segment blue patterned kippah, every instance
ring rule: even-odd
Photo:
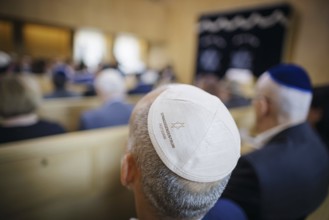
[[[309,77],[306,71],[301,67],[296,65],[290,64],[280,64],[268,70],[268,72],[272,79],[279,84],[288,87],[306,92],[311,92],[312,90],[311,82]]]

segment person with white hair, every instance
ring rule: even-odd
[[[123,77],[117,70],[113,69],[105,69],[99,73],[94,83],[95,88],[97,94],[103,103],[101,107],[83,113],[80,119],[80,130],[83,130],[99,128],[115,126],[124,125],[128,124],[129,120],[133,107],[133,106],[125,102],[124,100],[126,93],[125,83]]]
[[[129,137],[127,151],[122,160],[121,171],[121,183],[134,192],[138,220],[165,219],[187,220],[201,219],[220,197],[240,156],[240,137],[235,123],[228,110],[218,98],[209,94],[198,88],[190,85],[177,84],[158,88],[141,99],[133,111],[130,123]]]
[[[255,140],[257,150],[241,157],[222,196],[237,202],[244,210],[250,220],[276,220],[280,219],[291,220],[304,219],[319,206],[326,196],[329,184],[329,158],[324,145],[306,121],[312,97],[311,83],[309,77],[304,69],[296,65],[290,64],[280,64],[270,69],[259,78],[256,85],[256,95],[253,103],[256,115],[256,130],[258,134]]]

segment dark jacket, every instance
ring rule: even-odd
[[[281,132],[270,140],[263,148],[241,157],[236,168],[233,172],[227,187],[222,196],[231,199],[240,205],[245,211],[249,219],[254,220],[260,219],[265,220],[291,220],[302,219],[316,209],[326,197],[329,184],[329,158],[324,145],[307,123],[305,123],[289,128]]]
[[[21,126],[9,127],[0,126],[0,144],[9,142],[18,141],[35,138],[47,136],[60,134],[65,133],[65,132],[64,128],[60,125],[56,123],[47,121],[45,120],[39,120],[38,122],[32,125],[25,126]]]

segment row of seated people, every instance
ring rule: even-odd
[[[64,126],[64,130],[69,131],[83,130],[127,124],[132,107],[141,96],[129,96],[124,98],[125,94],[122,80],[114,69],[108,69],[97,77],[94,84],[98,92],[98,98],[56,99],[50,99],[54,101],[43,101],[41,105],[37,98],[32,96],[25,97],[21,96],[24,92],[14,95],[22,98],[11,98],[10,90],[14,85],[7,86],[6,78],[2,82],[3,87],[2,92],[3,102],[3,106],[6,105],[7,111],[19,111],[15,106],[21,106],[22,110],[22,115],[26,113],[24,109],[19,103],[25,101],[29,103],[35,103],[34,110],[29,110],[32,112],[38,110],[38,115],[45,119],[60,123]],[[241,111],[242,113],[234,114],[243,136],[245,130],[251,128],[254,118],[251,112],[247,114],[245,109],[250,109],[250,100],[240,95],[242,91],[237,91],[238,86],[234,89],[226,87],[232,87],[233,84],[218,80],[214,75],[205,75],[196,82],[197,86],[213,95],[218,96],[229,109],[233,109],[232,113]],[[329,130],[327,124],[329,112],[328,109],[329,86],[315,87],[308,120],[320,135],[324,142],[329,146],[328,141],[328,136]],[[54,83],[59,88],[64,88],[67,78],[63,72],[57,72],[54,76]],[[49,97],[71,97],[72,93],[65,90],[58,89]],[[30,136],[29,132],[24,133],[22,140]],[[6,111],[2,117],[8,118]],[[14,135],[18,138],[12,140],[20,140],[19,135]],[[77,93],[73,93],[73,97],[76,97]],[[41,87],[42,82],[37,81]],[[26,80],[31,84],[31,79]],[[248,108],[236,108],[246,106]],[[4,96],[10,97],[7,100]],[[86,111],[93,108],[95,110]],[[63,128],[61,128],[61,133],[63,132]],[[32,138],[37,136],[31,135]],[[125,101],[128,97],[129,101]],[[42,133],[41,136],[46,135]],[[23,77],[24,79],[29,77]]]
[[[50,77],[45,76],[46,80],[42,83],[48,84],[44,86],[46,86],[48,91],[44,96],[45,99],[63,98],[86,97],[95,96],[97,95],[97,88],[95,88],[95,82],[98,76],[101,71],[98,72],[92,76],[88,82],[78,83],[71,80],[66,72],[60,69],[52,72]],[[128,94],[144,94],[152,90],[155,83],[153,79],[152,82],[148,82],[148,80],[142,80],[139,78],[147,78],[148,73],[143,73],[142,76],[138,75],[123,75],[118,69],[114,68],[105,68],[102,70],[109,69],[115,69],[120,75],[124,76]],[[74,91],[74,88],[78,88],[79,91]]]
[[[27,76],[10,75],[1,78],[0,83],[0,87],[1,91],[0,96],[1,103],[0,112],[2,120],[0,127],[1,133],[0,143],[20,140],[64,133],[65,129],[57,123],[42,120],[38,118],[37,109],[40,103],[40,94],[38,91],[38,85],[31,79]],[[124,100],[126,91],[124,81],[120,74],[115,69],[108,69],[99,74],[95,82],[95,86],[100,99],[103,104],[98,108],[84,112],[80,118],[80,130],[84,130],[91,129],[123,125],[127,124],[129,120],[133,106]],[[63,75],[57,75],[61,78]]]
[[[256,98],[254,102],[256,117],[256,129],[259,135],[255,138],[258,150],[239,158],[240,138],[238,131],[223,104],[212,96],[193,87],[180,85],[167,87],[155,91],[143,98],[134,111],[131,122],[131,135],[128,151],[123,160],[121,178],[122,183],[133,191],[135,195],[137,214],[140,219],[201,219],[205,214],[205,219],[211,219],[212,213],[218,211],[217,207],[224,207],[223,200],[219,200],[215,208],[206,214],[221,195],[230,206],[234,205],[237,212],[246,214],[237,214],[233,219],[304,219],[319,206],[326,196],[329,184],[329,158],[325,146],[306,121],[312,97],[311,84],[306,72],[302,68],[292,65],[279,65],[265,73],[258,79]],[[195,143],[205,143],[208,153],[195,151]],[[179,161],[195,161],[188,165]],[[171,141],[162,141],[166,134]],[[170,123],[170,130],[166,124],[166,116]],[[169,150],[176,147],[179,152]],[[221,219],[216,213],[214,219]],[[224,147],[228,150],[217,150]],[[217,143],[225,143],[219,147]],[[167,127],[161,130],[161,125]]]
[[[78,64],[69,59],[64,61],[60,59],[56,59],[40,58],[34,59],[28,56],[24,56],[20,58],[16,57],[12,57],[8,54],[0,50],[0,75],[4,73],[19,73],[27,75],[32,75],[43,83],[41,87],[45,95],[45,98],[52,98],[75,97],[81,96],[86,97],[91,96],[95,96],[96,92],[93,84],[96,77],[101,70],[110,68],[118,70],[127,80],[127,86],[128,94],[144,94],[150,91],[155,86],[169,83],[175,81],[175,74],[173,68],[169,65],[161,69],[154,69],[146,67],[138,72],[132,72],[126,73],[120,64],[114,59],[113,61],[101,63],[95,68],[88,68],[82,60]]]
[[[36,123],[38,115],[37,110],[40,105],[39,94],[37,94],[37,86],[29,79],[29,75],[17,76],[13,73],[9,77],[5,77],[1,80],[3,107],[5,112],[2,115],[2,128],[8,132],[8,135],[3,135],[1,142],[15,141],[42,136],[62,133],[66,130],[70,131],[75,130],[83,130],[123,125],[128,123],[133,106],[125,101],[126,89],[126,83],[118,70],[114,69],[106,69],[98,73],[93,85],[99,98],[101,106],[93,110],[83,112],[79,118],[78,126],[65,126],[65,130],[59,125],[42,120]],[[70,98],[79,97],[78,93],[67,90],[66,85],[68,79],[66,73],[61,70],[53,72],[52,78],[55,90],[51,93],[43,96],[47,100],[53,98]],[[46,111],[53,113],[52,109],[45,108],[41,105],[43,111],[41,115],[45,115],[49,116]],[[12,94],[14,87],[21,87],[22,89]],[[44,129],[46,126],[56,126],[58,129]],[[224,102],[228,107],[232,107],[228,102]],[[50,119],[56,119],[56,117],[50,117]],[[25,105],[22,103],[29,103],[29,105]],[[75,114],[73,117],[78,118]],[[33,94],[30,90],[34,90]],[[67,100],[71,102],[74,100]]]
[[[219,80],[215,75],[208,74],[200,76],[196,81],[196,85],[207,92],[220,98],[223,103],[230,109],[248,106],[250,106],[251,102],[250,97],[250,93],[246,95],[246,91],[241,91],[242,86],[237,82],[230,80]],[[313,97],[309,114],[308,120],[319,134],[328,147],[329,145],[328,135],[329,133],[328,123],[329,113],[329,86],[326,85],[313,88]],[[66,89],[67,76],[61,72],[56,72],[53,76],[55,91],[49,94],[45,95],[45,98],[77,97],[79,94],[70,91]],[[103,122],[102,126],[99,118],[98,119],[94,118],[96,125],[89,127],[93,128],[108,126],[112,124],[111,122]],[[95,84],[99,94],[102,100],[108,100],[101,91],[104,86],[99,86],[99,79]],[[121,81],[113,79],[113,80],[109,79],[108,85]],[[85,128],[83,124],[80,124],[80,130],[88,129],[90,128]],[[104,116],[103,112],[98,114]],[[121,82],[116,84],[123,84]],[[103,109],[106,110],[105,105]],[[103,111],[100,108],[99,111]],[[116,124],[114,120],[113,124]],[[149,91],[147,90],[143,92]]]

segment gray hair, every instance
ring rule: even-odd
[[[27,114],[34,113],[37,109],[41,101],[41,96],[38,84],[31,77],[25,76],[12,75],[8,76],[1,77],[0,84],[0,117],[6,119]]]
[[[136,160],[137,164],[141,170],[142,188],[144,194],[153,207],[157,210],[158,219],[197,219],[203,217],[207,212],[213,206],[220,196],[225,188],[229,179],[230,175],[227,176],[219,181],[208,183],[193,182],[185,179],[177,175],[168,169],[158,156],[153,146],[148,133],[147,124],[148,113],[151,103],[149,103],[139,108],[135,109],[134,115],[131,119],[130,126],[130,134],[128,148]]]
[[[106,69],[102,71],[101,71],[97,77],[96,78],[94,84],[97,90],[108,97],[120,97],[124,96],[126,91],[125,82],[123,77],[119,72],[118,70],[112,69]]]
[[[291,122],[297,122],[306,120],[311,103],[312,95],[310,92],[305,92],[277,84],[274,80],[272,80],[269,74],[265,72],[259,79],[257,83],[257,93],[266,97],[270,99],[272,105],[277,115],[277,119],[280,124]]]

